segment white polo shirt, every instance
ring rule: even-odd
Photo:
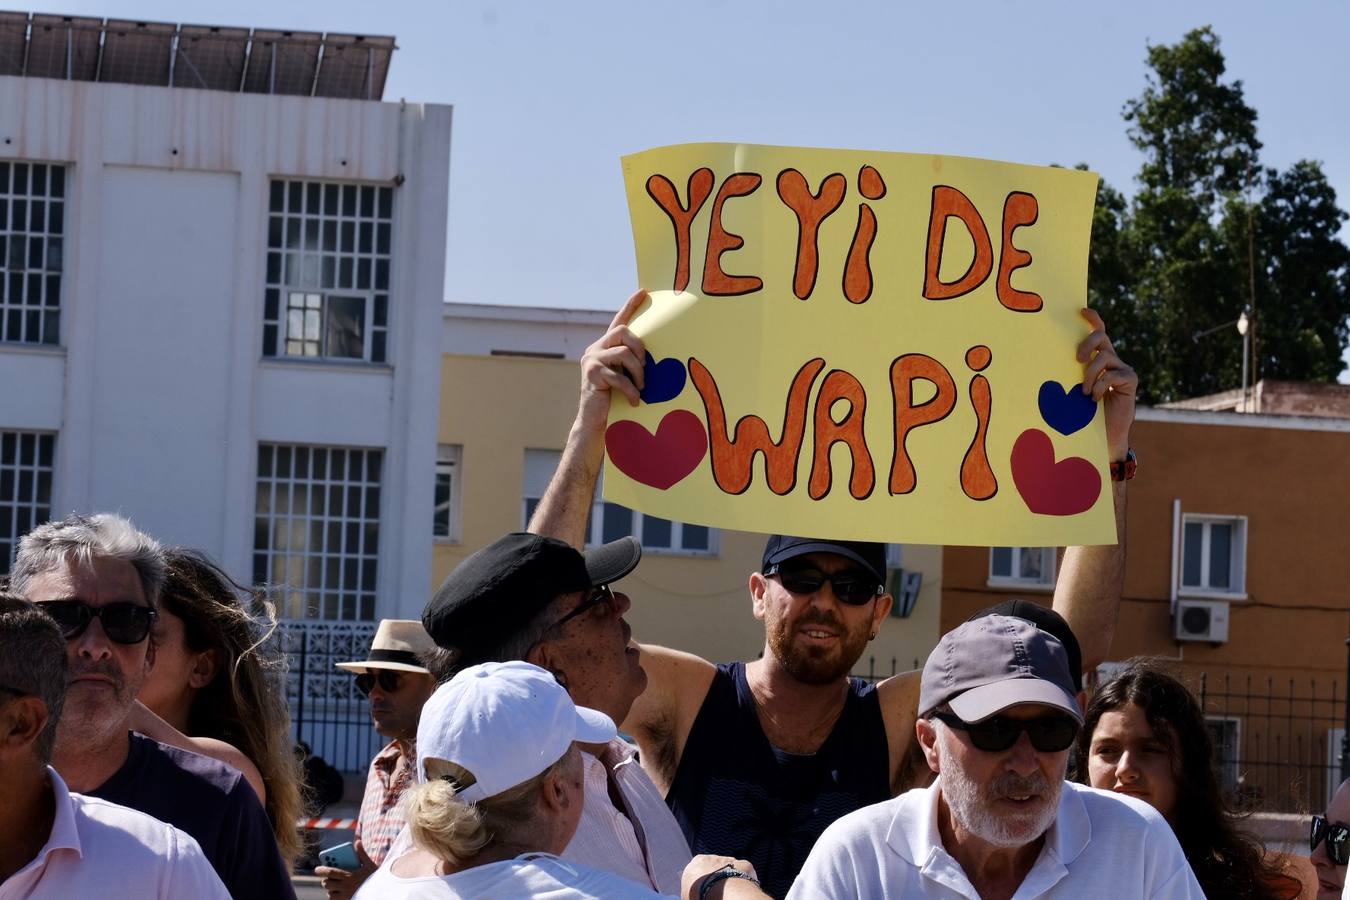
[[[1057,815],[1046,836],[1042,850],[1013,899],[1077,900],[1100,897],[1115,900],[1203,900],[1204,896],[1169,825],[1152,807],[1138,801],[1069,782],[1064,783]],[[912,897],[980,899],[960,865],[942,846],[937,819],[940,779],[932,785],[850,813],[833,823],[818,840],[788,895],[788,900],[817,900],[821,898],[901,898]]]
[[[227,891],[195,840],[190,835],[143,813],[96,798],[71,793],[54,769],[47,770],[55,801],[55,815],[48,840],[31,862],[0,884],[0,900],[70,900],[74,898],[125,897],[140,900],[230,900]]]

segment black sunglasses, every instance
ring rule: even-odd
[[[401,671],[386,669],[378,669],[373,672],[364,672],[355,676],[354,682],[355,686],[362,695],[367,696],[377,683],[384,693],[394,693],[400,688],[402,675]]]
[[[0,684],[0,691],[8,693],[17,697],[28,696],[31,692],[26,690],[8,686],[9,685]]]
[[[590,596],[571,611],[550,626],[547,630],[553,630],[582,615],[602,604],[606,604],[612,607],[614,600],[613,592],[608,585],[603,585],[596,588]]]
[[[1310,852],[1315,851],[1319,844],[1325,839],[1328,857],[1334,865],[1346,865],[1350,860],[1350,826],[1339,822],[1331,822],[1321,815],[1312,817],[1310,835]]]
[[[934,712],[930,717],[943,722],[952,728],[967,732],[973,745],[979,750],[987,752],[1000,752],[1008,750],[1017,742],[1023,732],[1027,734],[1034,749],[1040,752],[1059,752],[1071,747],[1079,730],[1079,722],[1065,715],[1050,715],[1027,719],[1017,719],[999,716],[995,716],[976,723],[968,723],[953,714]]]
[[[130,645],[140,643],[148,637],[157,612],[149,607],[130,602],[116,602],[101,606],[92,606],[76,600],[59,600],[40,603],[40,607],[56,622],[66,640],[73,640],[81,636],[95,618],[99,619],[103,630],[108,639],[116,643]]]
[[[884,592],[882,585],[874,576],[858,570],[849,570],[829,575],[812,566],[786,566],[775,564],[769,566],[763,573],[766,577],[776,575],[787,590],[797,594],[811,594],[819,590],[828,581],[836,597],[845,604],[857,606],[864,605]]]

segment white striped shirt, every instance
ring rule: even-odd
[[[637,761],[633,749],[621,740],[613,739],[599,758],[583,751],[585,797],[578,829],[561,857],[615,873],[638,883],[649,885],[659,893],[679,895],[681,875],[691,856],[687,841],[661,795]],[[615,808],[609,789],[611,776],[627,809],[621,811]]]

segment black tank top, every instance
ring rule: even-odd
[[[690,733],[666,800],[695,853],[713,853],[746,859],[754,865],[764,888],[771,897],[784,897],[818,837],[828,825],[848,812],[890,798],[888,745],[875,686],[853,677],[844,708],[834,728],[815,754],[795,755],[773,747],[763,732],[742,663],[720,664]]]

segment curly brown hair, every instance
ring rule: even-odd
[[[1168,746],[1177,795],[1171,826],[1206,896],[1239,900],[1283,900],[1300,895],[1301,883],[1267,859],[1261,842],[1238,827],[1240,818],[1230,810],[1223,796],[1213,765],[1213,745],[1202,711],[1188,688],[1150,660],[1134,659],[1121,674],[1100,688],[1090,700],[1075,747],[1076,779],[1088,784],[1088,763],[1093,734],[1102,715],[1132,703],[1144,713],[1156,739]]]

